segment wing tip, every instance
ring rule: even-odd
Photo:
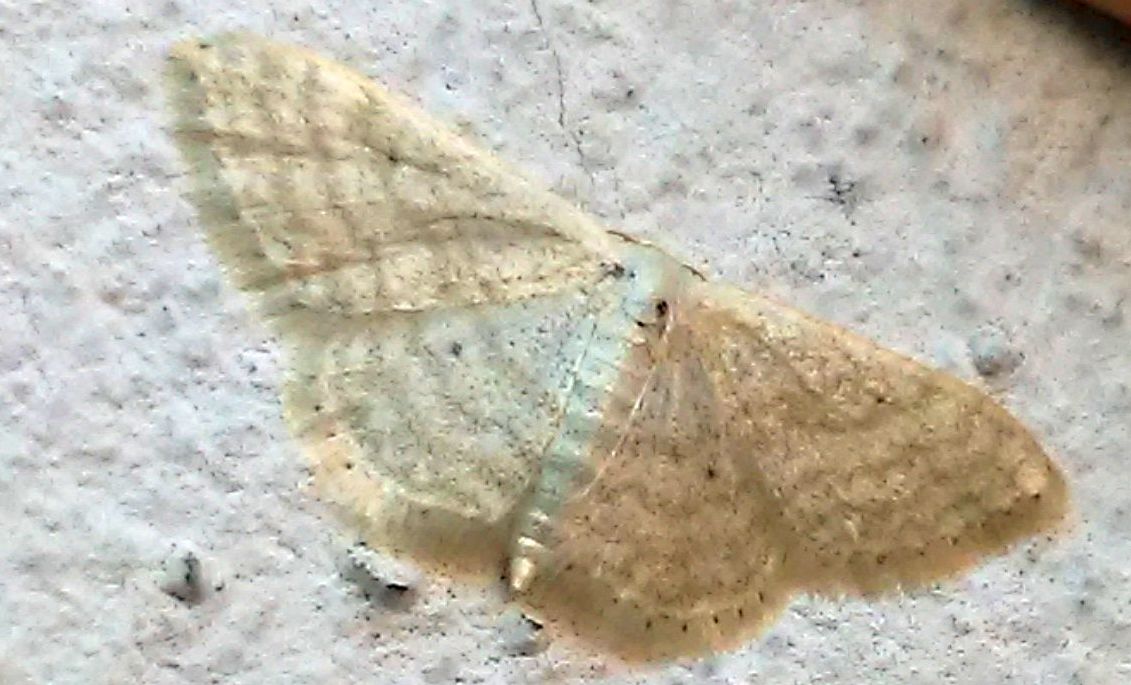
[[[1030,493],[1018,495],[1010,505],[987,516],[958,533],[933,540],[916,549],[886,551],[879,559],[863,553],[839,569],[796,568],[790,574],[800,590],[826,597],[854,596],[875,597],[910,591],[930,585],[953,580],[994,558],[1007,555],[1026,541],[1044,535],[1050,542],[1069,533],[1073,526],[1067,480],[1049,459],[1049,477],[1042,488]]]

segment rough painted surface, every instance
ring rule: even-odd
[[[0,543],[0,676],[3,682],[316,682],[361,679],[405,682],[594,680],[830,682],[1114,682],[1131,677],[1130,493],[1122,480],[1131,439],[1131,366],[1127,362],[1131,281],[1131,105],[1131,48],[1108,23],[1048,1],[926,2],[851,5],[835,2],[687,5],[535,1],[475,7],[414,3],[277,3],[253,12],[225,3],[44,3],[0,8],[0,53],[10,117],[0,128],[0,519],[10,522]],[[286,435],[278,406],[279,349],[222,278],[179,191],[160,82],[163,54],[176,38],[242,27],[318,48],[386,81],[616,227],[656,240],[715,276],[772,294],[969,379],[978,378],[1033,429],[1066,469],[1078,511],[1075,529],[1056,543],[1030,545],[954,584],[878,603],[797,602],[760,643],[702,663],[631,675],[560,643],[543,650],[535,633],[491,594],[428,579],[354,547],[311,493],[297,447]]]

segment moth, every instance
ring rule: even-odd
[[[769,299],[707,279],[654,246],[607,229],[357,72],[303,49],[244,34],[183,42],[173,47],[167,76],[177,140],[193,179],[192,196],[212,247],[235,285],[250,294],[279,337],[287,360],[285,419],[309,456],[320,491],[370,544],[453,576],[505,580],[514,602],[549,627],[629,660],[667,659],[734,647],[770,624],[794,594],[865,595],[914,588],[954,575],[1063,519],[1068,505],[1065,479],[1027,430],[983,391]]]

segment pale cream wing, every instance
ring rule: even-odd
[[[209,41],[186,41],[173,47],[168,80],[176,116],[175,135],[192,168],[196,203],[207,221],[210,239],[240,286],[258,293],[267,314],[275,315],[296,311],[357,315],[506,301],[553,292],[565,285],[599,278],[614,240],[555,195],[537,189],[415,108],[348,68],[303,49],[252,36],[232,35]]]
[[[172,52],[169,80],[177,118],[175,135],[192,168],[195,198],[214,246],[237,285],[250,292],[282,335],[290,364],[285,399],[288,421],[305,442],[324,490],[356,520],[373,543],[447,566],[448,570],[495,573],[502,567],[515,508],[537,474],[538,457],[555,432],[579,357],[593,333],[594,319],[608,304],[602,290],[617,274],[614,240],[561,200],[540,191],[363,76],[302,49],[239,35],[178,44]]]
[[[1024,426],[987,395],[949,375],[931,369],[841,329],[775,303],[725,286],[704,285],[700,305],[690,317],[695,346],[720,397],[721,420],[740,433],[746,467],[756,472],[761,491],[771,493],[789,544],[788,575],[798,589],[827,593],[868,593],[924,584],[960,572],[986,554],[1000,553],[1020,538],[1048,530],[1064,517],[1068,506],[1065,479]]]

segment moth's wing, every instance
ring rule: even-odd
[[[931,582],[959,572],[987,554],[1000,553],[1018,539],[1050,529],[1065,516],[1068,504],[1064,478],[1026,428],[984,393],[947,374],[930,369],[860,337],[786,307],[732,288],[704,285],[704,296],[690,319],[696,347],[719,394],[725,423],[742,427],[745,462],[757,475],[762,491],[772,492],[789,544],[788,575],[797,588],[824,593],[870,593]]]
[[[338,504],[372,544],[441,568],[452,574],[499,578],[509,555],[515,520],[539,474],[541,455],[557,433],[578,365],[594,326],[594,294],[578,289],[499,305],[489,304],[384,318],[378,325],[337,326],[316,337],[290,333],[289,372],[284,398],[289,425],[305,442],[322,493]]]
[[[174,47],[168,76],[177,118],[175,135],[194,175],[194,199],[205,220],[210,241],[238,286],[253,293],[262,310],[281,333],[290,365],[284,400],[289,424],[306,442],[320,484],[362,525],[371,542],[445,565],[452,571],[498,572],[515,506],[534,477],[540,451],[552,435],[599,290],[613,268],[611,238],[560,199],[540,191],[363,76],[302,49],[245,36],[228,36],[209,42],[188,41]]]
[[[592,477],[569,495],[556,513],[535,580],[518,597],[530,611],[557,632],[571,633],[633,661],[665,659],[734,647],[776,618],[792,591],[783,573],[787,547],[776,503],[746,446],[744,425],[733,420],[733,402],[717,375],[712,339],[683,316],[690,274],[686,270],[678,288],[655,292],[655,314],[641,318],[631,336],[631,349],[603,408],[600,425],[583,453]]]
[[[793,592],[871,592],[943,578],[1022,537],[1048,528],[1065,514],[1066,494],[1062,477],[1024,428],[980,391],[857,337],[748,293],[690,280],[663,300],[667,312],[643,329],[589,453],[594,477],[561,506],[543,569],[521,599],[556,628],[575,633],[631,659],[654,659],[733,647],[772,621]]]
[[[539,190],[405,102],[354,71],[302,49],[236,33],[209,42],[187,41],[173,47],[168,78],[176,115],[175,136],[192,167],[195,202],[206,219],[210,240],[239,286],[258,293],[265,313],[274,317],[290,313],[369,315],[516,300],[548,293],[600,275],[612,243],[608,235],[556,196]]]

